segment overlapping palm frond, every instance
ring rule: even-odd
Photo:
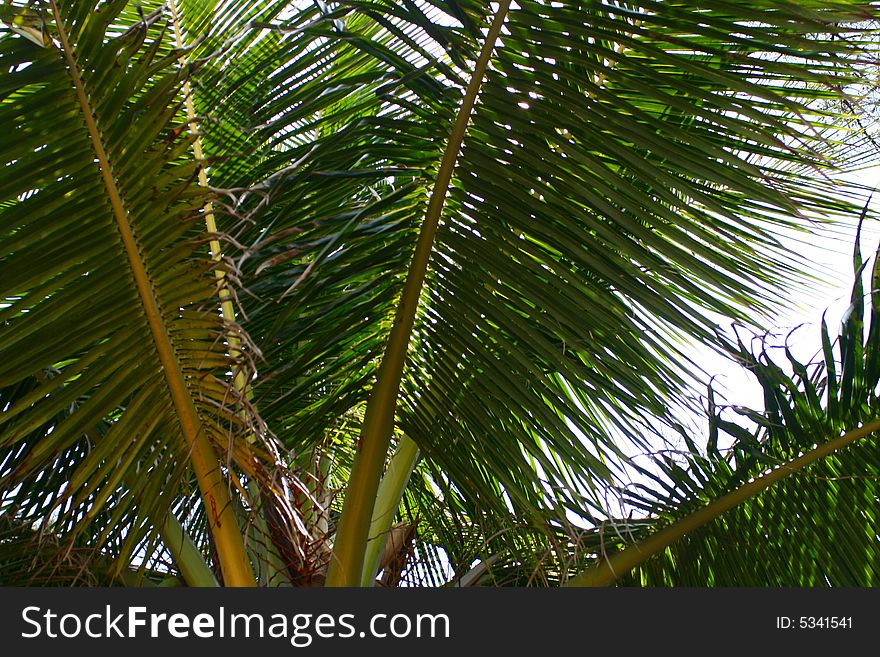
[[[434,69],[422,70],[406,43],[383,25],[401,22],[399,18],[363,11],[321,8],[318,3],[273,26],[241,66],[225,72],[215,101],[220,116],[235,119],[205,124],[207,151],[218,154],[212,169],[212,184],[231,189],[229,198],[238,216],[227,218],[228,233],[248,248],[238,262],[245,285],[239,294],[245,325],[261,348],[266,362],[255,385],[255,400],[270,425],[294,445],[319,440],[327,426],[364,399],[412,246],[415,219],[424,209],[429,181],[422,176],[440,156],[445,121],[454,108],[454,89],[436,81]],[[230,144],[226,124],[251,127],[247,141]],[[242,172],[235,150],[246,149],[248,168]],[[407,15],[408,8],[389,3],[386,12]],[[256,223],[236,225],[241,215]]]
[[[617,452],[608,427],[622,430],[629,440],[640,441],[638,425],[646,414],[664,417],[687,362],[669,336],[677,332],[708,338],[714,329],[699,307],[736,317],[747,307],[753,318],[769,299],[771,276],[784,277],[786,268],[767,231],[773,223],[788,224],[796,204],[804,214],[834,208],[820,182],[812,191],[795,191],[803,179],[785,168],[793,138],[807,143],[823,120],[805,108],[827,92],[820,80],[838,65],[821,55],[807,76],[798,61],[780,62],[804,35],[769,48],[771,26],[742,31],[724,22],[740,10],[673,6],[632,8],[596,5],[549,7],[528,3],[510,14],[508,30],[486,83],[459,166],[458,183],[440,234],[415,361],[405,402],[404,429],[451,472],[477,461],[509,464],[504,487],[523,508],[538,503],[550,486],[559,492],[559,505],[584,508],[563,491],[587,490],[604,469],[598,454]],[[778,118],[800,104],[802,114],[791,121]],[[521,450],[511,450],[510,434],[521,434]],[[749,96],[749,115],[740,112],[745,93]],[[705,21],[719,31],[697,29]]]
[[[807,171],[835,166],[834,117],[819,107],[858,76],[856,58],[869,37],[854,25],[873,14],[869,6],[852,3],[555,3],[527,2],[513,7],[480,93],[439,231],[407,364],[399,424],[472,506],[532,527],[566,521],[566,511],[589,523],[620,456],[619,437],[639,444],[646,417],[664,417],[690,367],[676,340],[684,333],[712,341],[715,329],[704,310],[750,321],[779,300],[776,285],[796,278],[799,264],[779,246],[771,231],[781,226],[808,228],[810,219],[838,216],[847,205],[831,194],[831,183]],[[246,324],[266,357],[256,397],[284,441],[292,447],[319,439],[322,428],[363,399],[372,379],[442,148],[481,36],[452,15],[429,13],[427,3],[342,2],[312,6],[277,24],[280,48],[299,56],[261,65],[263,80],[246,79],[252,125],[258,125],[274,152],[256,149],[264,195],[249,198],[271,206],[240,240],[251,246],[244,264]],[[486,7],[461,3],[469,24],[487,26]]]
[[[822,318],[822,349],[815,359],[802,363],[786,345],[769,346],[765,337],[751,345],[731,345],[733,355],[754,374],[764,393],[765,409],[732,408],[740,417],[733,421],[719,408],[711,410],[709,438],[705,449],[686,437],[689,448],[676,458],[667,459],[658,475],[645,472],[644,483],[625,492],[625,500],[638,515],[650,514],[627,539],[627,520],[618,521],[618,541],[605,543],[606,557],[574,581],[585,584],[618,582],[627,585],[722,586],[876,586],[880,570],[876,507],[880,488],[877,442],[880,370],[880,270],[876,256],[867,294],[863,287],[863,265],[857,243],[854,260],[855,279],[851,301],[836,339]]]
[[[276,560],[260,582],[318,583],[339,507],[307,480],[344,483],[361,450],[351,429],[367,404],[451,129],[496,7],[472,0],[206,1],[120,2],[30,2],[39,30],[1,39],[0,119],[16,128],[0,139],[6,169],[0,187],[2,325],[2,472],[6,508],[25,524],[41,520],[60,536],[97,526],[97,543],[122,560],[163,549],[154,529],[172,505],[200,551],[208,554],[211,513],[181,502],[195,490],[189,464],[199,434],[239,490],[223,508],[238,517],[252,563]],[[860,2],[531,0],[512,3],[488,65],[441,216],[404,369],[393,441],[414,440],[422,455],[399,512],[407,547],[388,563],[386,582],[405,581],[414,554],[463,576],[477,560],[495,583],[560,583],[606,544],[584,529],[610,519],[605,497],[619,481],[629,448],[646,446],[651,425],[668,422],[696,377],[682,345],[691,338],[718,345],[712,313],[748,323],[770,310],[803,266],[774,237],[779,228],[808,230],[851,209],[826,177],[845,157],[839,119],[828,107],[861,80],[875,7]],[[248,484],[284,504],[254,518]],[[216,267],[220,266],[223,292],[234,293],[237,317],[218,313]],[[304,473],[302,487],[278,473],[289,466]],[[216,214],[216,235],[198,222]],[[125,225],[134,237],[123,250]]]

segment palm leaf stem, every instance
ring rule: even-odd
[[[380,482],[373,511],[365,557],[365,562],[361,586],[371,586],[375,581],[381,556],[393,522],[411,475],[420,455],[420,451],[416,443],[407,436],[403,436]]]
[[[276,554],[270,548],[268,525],[261,512],[255,514],[256,530],[261,533],[263,540],[248,542],[262,566],[268,569],[266,581],[277,581],[284,568]],[[198,185],[206,189],[210,186],[204,165],[205,159],[201,135],[198,129],[197,115],[191,85],[186,79],[182,89],[189,128],[194,137],[193,146],[193,156],[200,165],[198,172]],[[221,316],[228,323],[235,322],[236,316],[226,273],[222,268],[218,267],[213,270],[217,281]],[[168,4],[170,11],[176,45],[182,51],[186,46],[182,25],[176,2],[171,0]],[[236,391],[243,394],[249,401],[253,396],[243,368],[238,368],[234,375],[233,386]],[[232,329],[225,333],[232,362],[237,362],[242,355],[240,338]],[[207,201],[203,207],[207,232],[210,236],[219,233],[212,201]],[[219,239],[212,237],[209,242],[209,250],[212,260],[218,263],[222,261],[222,251]],[[252,482],[248,482],[248,490],[252,497],[252,502],[256,505],[259,499],[258,487]],[[181,54],[179,58],[181,69],[187,65],[186,58]],[[255,436],[248,434],[247,439],[251,442],[255,442]]]
[[[184,582],[191,587],[215,587],[219,585],[215,577],[185,529],[170,510],[166,515],[160,528],[160,532],[163,542],[170,552]]]
[[[204,165],[204,151],[197,124],[197,116],[191,86],[187,79],[183,84],[185,108],[190,130],[195,136],[193,143],[193,153],[196,160],[200,165],[198,173],[198,184],[206,189],[210,186]],[[235,313],[225,271],[219,267],[213,271],[218,282],[218,293],[221,304],[221,314],[227,322],[235,322]],[[169,4],[177,48],[182,49],[186,47],[176,2],[172,1]],[[213,205],[209,200],[204,206],[206,229],[210,235],[217,235],[217,226]],[[231,358],[235,361],[241,354],[241,340],[232,330],[226,335]],[[222,258],[222,252],[219,240],[214,236],[209,243],[210,256],[218,264]],[[234,380],[236,391],[247,392],[248,387],[245,372],[239,367]],[[186,60],[182,54],[179,59],[182,68],[186,66]]]
[[[56,2],[51,0],[50,4],[58,31],[63,55],[68,65],[82,113],[100,167],[103,180],[124,246],[125,251],[170,392],[183,432],[191,446],[190,458],[199,484],[226,584],[234,586],[254,585],[254,578],[247,559],[241,534],[234,516],[227,487],[216,455],[205,433],[192,400],[188,392],[180,365],[174,353],[169,335],[131,228],[89,100]]]
[[[880,420],[875,420],[822,444],[803,455],[749,482],[730,493],[711,502],[697,511],[679,520],[653,535],[613,555],[596,566],[581,573],[568,582],[568,586],[585,587],[608,586],[640,564],[662,551],[687,534],[700,528],[728,511],[754,497],[781,480],[855,442],[880,431]]]
[[[460,107],[440,165],[386,347],[366,409],[359,444],[340,519],[326,582],[328,586],[358,586],[361,582],[374,504],[391,439],[404,366],[421,293],[435,237],[456,163],[480,88],[510,5],[510,0],[500,2],[485,40]]]

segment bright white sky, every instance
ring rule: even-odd
[[[850,304],[850,295],[853,282],[852,255],[855,238],[857,216],[851,225],[824,229],[813,235],[804,236],[797,242],[792,240],[787,243],[815,265],[815,269],[821,278],[813,284],[797,290],[787,308],[783,308],[771,328],[780,333],[780,342],[787,332],[803,324],[790,338],[789,344],[794,354],[803,362],[821,350],[820,325],[824,311],[832,338],[836,336],[840,321]],[[728,362],[723,358],[706,351],[704,363],[707,369],[718,375],[716,392],[724,393],[727,403],[746,406],[758,410],[763,408],[763,395],[755,379],[747,371]],[[867,219],[862,227],[861,244],[863,259],[872,261],[880,240],[880,227]],[[880,185],[880,165],[848,175],[848,179],[870,187]],[[880,212],[880,194],[872,200],[872,209]],[[865,269],[865,277],[871,272],[870,263]]]
[[[799,236],[786,242],[787,246],[811,262],[819,280],[795,290],[786,309],[782,308],[769,328],[777,336],[769,344],[782,344],[789,331],[802,324],[788,339],[789,348],[800,361],[806,363],[821,353],[820,327],[823,312],[833,339],[838,333],[841,319],[848,309],[853,281],[852,256],[858,215],[848,225],[822,228],[816,234]],[[746,407],[758,411],[764,408],[763,391],[755,378],[745,369],[705,347],[694,346],[691,351],[692,357],[709,375],[715,375],[714,387],[716,404]],[[866,284],[880,240],[880,225],[866,221],[862,228],[861,240],[863,260],[870,261],[863,274]],[[698,446],[705,445],[708,434],[708,419],[705,412],[678,417]],[[869,187],[880,186],[880,165],[848,175],[846,179]],[[642,466],[654,470],[645,457],[637,457],[641,451],[624,443],[620,446]],[[656,449],[685,449],[682,439],[675,435],[667,435],[670,445],[657,444]],[[653,488],[653,483],[637,473],[626,470],[631,483],[642,483]],[[748,420],[728,410],[725,418],[748,427]],[[723,434],[719,436],[719,449],[728,448],[733,439]],[[871,201],[874,212],[880,211],[880,192]],[[786,358],[781,353],[774,361],[788,371]],[[620,509],[620,517],[626,517],[631,510],[624,505]],[[743,330],[739,333],[744,340],[750,335]],[[572,516],[568,516],[576,525],[581,523]],[[704,389],[696,392],[706,395]],[[723,319],[716,319],[723,325]]]

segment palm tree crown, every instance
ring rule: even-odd
[[[876,419],[876,317],[863,341],[863,289],[854,290],[853,311],[837,344],[827,332],[819,368],[792,360],[788,371],[724,337],[715,318],[759,326],[803,277],[805,263],[779,243],[780,230],[812,231],[859,215],[859,194],[834,182],[831,174],[873,152],[852,117],[873,71],[875,7],[871,3],[779,0],[583,1],[361,0],[354,2],[13,0],[3,6],[0,46],[0,134],[0,492],[0,581],[37,583],[95,582],[278,585],[397,583],[439,583],[441,567],[452,567],[453,582],[562,583],[620,551],[841,434],[853,440],[804,464],[811,483],[785,476],[686,532],[623,577],[627,583],[873,584],[876,539],[870,512],[830,513],[877,498],[871,484],[821,483],[873,468],[866,441]],[[644,467],[638,488],[626,487],[632,450],[653,450],[703,379],[686,346],[695,340],[733,354],[756,373],[768,403],[741,427],[710,408],[709,448],[683,432],[684,457]],[[762,561],[726,556],[724,544],[745,527],[773,554]],[[809,566],[842,541],[850,550],[824,569]],[[810,520],[762,542],[791,515]],[[730,455],[716,449],[719,430],[734,441]],[[610,499],[639,514],[624,520]]]

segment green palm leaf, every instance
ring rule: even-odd
[[[871,282],[868,330],[863,330],[866,313],[862,280],[863,266],[857,240],[854,261],[856,278],[851,303],[835,341],[822,319],[823,350],[818,359],[803,364],[785,347],[786,370],[775,362],[765,344],[755,353],[740,343],[732,353],[751,370],[764,390],[766,406],[763,412],[739,409],[744,422],[734,424],[715,410],[709,422],[714,435],[720,431],[732,437],[732,446],[724,456],[717,448],[715,435],[706,454],[693,445],[685,461],[668,460],[651,482],[625,496],[629,505],[652,514],[657,532],[638,531],[644,538],[620,551],[608,544],[608,558],[572,580],[579,585],[623,584],[707,586],[876,586],[880,571],[875,504],[878,493],[877,451],[878,365],[878,278],[876,266]]]
[[[716,330],[706,311],[751,321],[780,301],[778,285],[794,281],[801,264],[772,237],[778,227],[808,227],[807,218],[840,216],[849,206],[831,196],[831,184],[805,170],[835,167],[841,146],[831,130],[838,119],[821,106],[859,76],[854,60],[870,35],[852,26],[872,14],[869,7],[852,3],[651,3],[638,5],[528,2],[511,11],[484,81],[439,227],[406,361],[398,424],[474,506],[534,527],[567,522],[566,512],[589,522],[622,457],[618,438],[645,447],[645,427],[682,400],[680,380],[690,380],[679,337],[688,334],[713,343]],[[365,399],[389,330],[393,309],[461,93],[470,78],[470,66],[446,52],[476,53],[483,38],[447,14],[426,15],[412,5],[360,2],[305,10],[277,24],[278,50],[299,55],[249,63],[248,71],[265,71],[263,86],[251,76],[246,99],[226,101],[262,130],[250,181],[231,176],[237,187],[255,186],[266,195],[244,198],[237,211],[264,206],[235,237],[246,244],[246,325],[268,360],[255,392],[269,423],[291,448],[318,440],[324,427]],[[470,24],[487,25],[484,6],[466,4]],[[426,19],[454,45],[432,46]],[[588,505],[575,490],[595,493]]]
[[[825,1],[519,2],[499,14],[498,34],[487,40],[494,5],[471,0],[299,2],[226,0],[129,3],[16,3],[2,17],[18,30],[0,38],[0,118],[13,127],[0,141],[5,167],[0,183],[0,450],[2,500],[26,540],[30,525],[119,557],[119,565],[145,553],[150,579],[167,547],[180,564],[186,551],[217,549],[224,583],[249,583],[256,565],[260,581],[319,582],[336,525],[369,527],[375,488],[392,446],[411,438],[422,455],[406,488],[386,491],[401,507],[372,528],[403,524],[407,548],[383,576],[389,583],[409,576],[401,563],[420,554],[425,582],[447,563],[459,578],[500,583],[562,582],[602,550],[626,544],[599,531],[616,518],[607,503],[629,471],[627,453],[648,447],[657,426],[672,426],[700,374],[685,354],[689,339],[722,348],[714,316],[753,324],[768,316],[808,266],[778,243],[779,229],[803,230],[852,215],[829,175],[845,163],[852,141],[836,103],[865,78],[862,56],[873,48],[870,3]],[[342,485],[367,473],[356,513],[315,483],[297,484],[287,468]],[[650,488],[629,501],[650,511],[649,519],[628,525],[637,538],[655,527],[660,497]],[[657,483],[672,490],[692,475],[704,483],[722,476],[669,466]],[[844,376],[828,407],[851,408],[864,381]],[[809,396],[771,410],[788,425],[821,395],[817,383]],[[850,372],[868,350],[852,336],[842,342],[841,368]],[[171,507],[191,538],[169,544],[170,520]],[[378,417],[372,397],[386,400],[378,432],[355,433]],[[347,549],[356,562],[368,537],[360,530]],[[459,110],[470,86],[474,112]],[[371,579],[354,566],[345,581]],[[779,450],[797,443],[785,434]]]
[[[2,431],[4,503],[32,520],[51,518],[61,535],[84,531],[104,512],[110,516],[94,547],[117,541],[124,561],[152,529],[147,517],[162,518],[178,494],[190,495],[191,463],[218,541],[228,541],[232,551],[219,553],[227,583],[246,582],[249,571],[217,455],[254,475],[255,455],[237,437],[247,428],[224,379],[226,370],[233,367],[222,341],[225,329],[215,310],[211,263],[197,241],[202,196],[192,184],[197,165],[187,154],[191,139],[181,139],[175,101],[184,75],[171,58],[160,56],[161,33],[137,24],[113,39],[106,36],[126,3],[51,3],[44,21],[53,42],[42,49],[19,39],[3,39],[0,48],[4,78],[1,112],[8,130],[3,140],[5,173],[2,198],[13,202],[2,211],[2,339],[4,354],[0,383],[15,393],[3,407]],[[62,463],[71,463],[66,474],[36,488],[52,502],[49,511],[35,507],[25,493]],[[106,432],[98,428],[109,419]]]

